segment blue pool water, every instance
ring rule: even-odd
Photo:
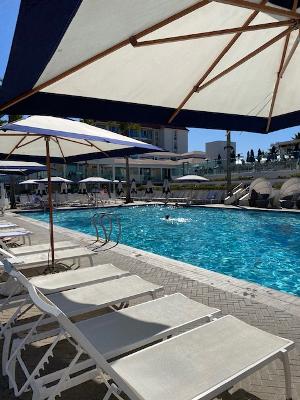
[[[285,213],[224,210],[220,209],[188,208],[180,208],[153,206],[144,207],[113,208],[108,211],[119,214],[122,224],[122,243],[131,246],[175,259],[241,279],[261,284],[265,286],[300,296],[300,215]],[[81,232],[94,235],[94,229],[90,222],[90,218],[94,211],[88,210],[76,210],[72,211],[55,211],[54,220],[55,224]],[[48,214],[41,212],[35,212],[26,215],[42,221],[48,221]],[[170,221],[163,219],[166,214],[170,215]]]

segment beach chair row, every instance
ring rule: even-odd
[[[68,389],[98,377],[107,388],[104,400],[112,398],[138,400],[168,400],[213,399],[227,390],[242,379],[277,358],[282,359],[286,381],[286,399],[292,399],[291,378],[288,355],[294,344],[289,340],[268,333],[249,325],[230,315],[221,316],[220,310],[194,301],[179,293],[162,297],[162,288],[111,264],[98,265],[46,275],[39,275],[29,279],[25,275],[23,255],[32,256],[39,253],[31,253],[26,249],[23,254],[7,254],[1,262],[10,282],[10,294],[0,302],[0,309],[4,315],[11,314],[1,324],[0,333],[3,345],[2,356],[2,374],[6,376],[16,397],[30,390],[33,399],[54,399]],[[46,339],[48,344],[34,366],[29,369],[30,349]],[[51,369],[51,363],[57,367],[60,353],[54,350],[61,348],[63,340],[72,348],[72,357],[68,348],[68,365]],[[36,313],[34,321],[22,323],[26,314],[31,312],[34,307]],[[20,369],[23,379],[19,379]]]
[[[54,193],[53,196],[53,207],[92,207],[99,206],[107,204],[115,203],[118,199],[114,194],[102,193],[87,194],[74,193],[70,194]],[[48,207],[48,196],[41,196],[23,194],[19,196],[19,200],[18,205],[22,208],[28,209]]]

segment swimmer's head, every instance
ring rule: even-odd
[[[165,215],[165,219],[168,220],[170,217],[170,215]]]

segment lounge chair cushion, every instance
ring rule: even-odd
[[[13,255],[19,256],[21,255],[38,253],[48,251],[50,251],[50,244],[48,243],[42,243],[44,244],[40,244],[29,246],[22,246],[15,248],[11,248],[10,251]],[[62,241],[60,242],[56,242],[55,245],[55,250],[61,249],[74,248],[79,246],[78,243],[70,241]]]
[[[76,323],[76,325],[97,350],[107,358],[115,357],[143,345],[149,341],[150,337],[153,341],[172,333],[175,328],[191,328],[193,324],[205,319],[207,321],[209,316],[220,312],[218,309],[210,307],[192,300],[181,294],[177,293],[144,303],[98,317]]]
[[[134,276],[123,277],[110,281],[92,284],[87,286],[69,290],[59,293],[51,294],[47,297],[68,316],[77,315],[95,310],[100,308],[104,308],[119,303],[145,295],[155,293],[163,288],[148,282],[137,276],[133,275]],[[93,266],[88,269],[92,270]]]
[[[18,269],[26,269],[34,265],[38,264],[38,266],[48,264],[51,258],[51,254],[47,251],[44,252],[31,254],[27,254],[19,256],[19,261],[22,261],[22,264],[18,265]],[[58,261],[70,260],[75,258],[86,257],[84,256],[90,257],[96,254],[88,249],[80,247],[70,249],[62,249],[55,251],[55,260]]]
[[[111,264],[102,264],[104,265],[92,266],[94,267],[81,268],[74,271],[73,270],[62,272],[55,274],[51,274],[34,277],[30,280],[31,283],[40,289],[43,293],[47,293],[57,291],[65,290],[79,286],[83,286],[88,283],[95,281],[104,281],[122,276],[129,275],[129,272],[123,271]]]
[[[227,316],[156,345],[113,362],[112,366],[116,371],[138,395],[138,398],[145,400],[180,400],[208,398],[213,398],[219,393],[231,386],[232,378],[255,365],[271,355],[281,350],[292,346],[292,342],[265,332],[249,325],[231,316]],[[212,397],[203,396],[213,388],[217,389]],[[220,390],[214,387],[221,386]]]

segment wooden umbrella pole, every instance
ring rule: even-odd
[[[231,152],[232,148],[231,143],[231,131],[229,130],[227,130],[226,135],[226,155],[227,153],[226,162],[226,171],[227,191],[227,196],[231,196],[232,195],[231,182]]]
[[[50,155],[49,144],[51,137],[49,136],[45,137],[46,145],[46,163],[47,169],[48,187],[48,191],[49,213],[49,223],[50,237],[51,259],[51,267],[54,268],[54,250],[55,252],[54,243],[53,221],[53,213],[52,192],[51,171],[51,164]]]
[[[132,202],[130,190],[130,170],[129,161],[129,157],[125,157],[126,165],[126,198],[125,203],[130,203]]]

